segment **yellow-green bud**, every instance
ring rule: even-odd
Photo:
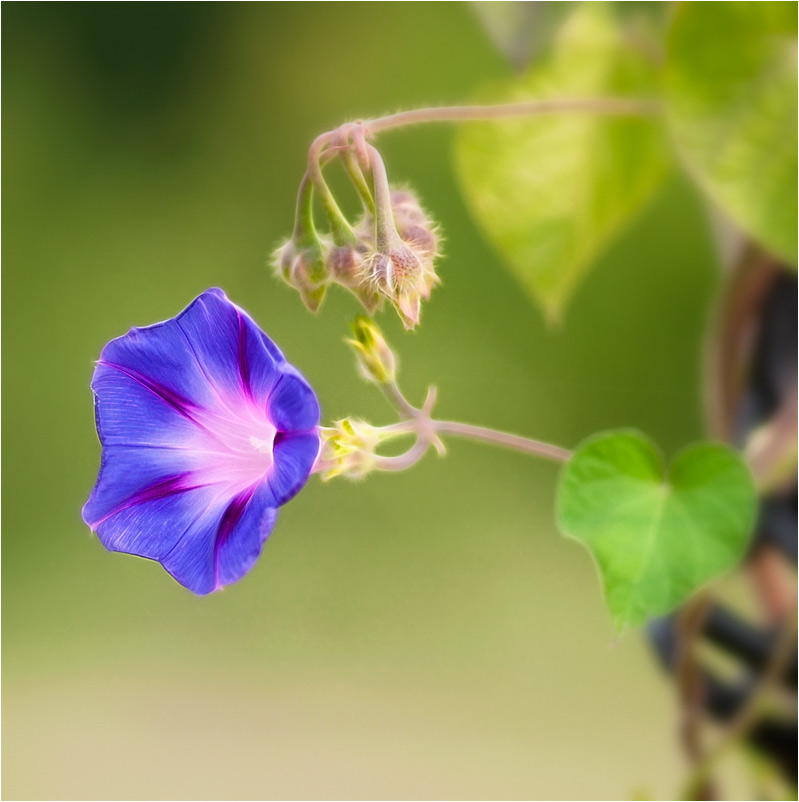
[[[388,345],[381,331],[373,321],[363,316],[357,316],[352,324],[354,339],[346,340],[354,349],[362,375],[369,381],[381,384],[394,382],[396,375],[396,359],[394,353]]]

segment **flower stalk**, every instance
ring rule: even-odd
[[[445,455],[445,448],[440,435],[449,435],[510,449],[560,463],[566,462],[572,454],[569,450],[556,445],[484,427],[452,421],[442,421],[431,418],[424,409],[417,409],[414,417],[383,427],[376,427],[356,419],[346,419],[337,423],[335,427],[320,427],[319,432],[323,442],[321,454],[313,470],[326,480],[342,475],[352,478],[362,478],[373,470],[396,472],[408,469],[420,461],[432,446],[441,455]],[[377,447],[390,440],[409,435],[416,437],[413,445],[399,456],[385,456],[377,453]]]
[[[321,153],[321,147],[325,140],[325,134],[317,138],[309,151],[308,166],[307,171],[327,216],[330,226],[332,236],[336,245],[344,245],[356,242],[356,236],[349,222],[339,207],[332,193],[323,176]],[[318,144],[322,139],[322,143]]]
[[[373,215],[375,212],[375,201],[367,180],[355,154],[351,148],[346,148],[340,152],[341,161],[357,192],[367,212]]]
[[[313,470],[325,480],[341,475],[358,480],[374,470],[395,472],[408,469],[420,461],[431,447],[442,457],[446,452],[442,436],[453,436],[510,449],[562,463],[570,458],[572,452],[559,446],[529,438],[484,427],[453,421],[433,419],[433,411],[437,398],[436,386],[430,386],[422,407],[416,407],[407,400],[397,381],[396,357],[379,328],[372,320],[358,315],[352,325],[354,338],[345,340],[353,349],[362,377],[380,388],[399,416],[399,422],[378,427],[356,418],[347,418],[336,422],[335,426],[318,428],[323,445]],[[378,453],[379,447],[387,441],[406,436],[414,436],[414,444],[401,455],[388,456]]]
[[[431,416],[436,399],[436,387],[430,387],[425,402],[421,408],[413,407],[403,396],[395,382],[386,382],[385,386],[395,391],[389,393],[403,418],[400,422],[378,428],[358,419],[344,419],[331,428],[319,427],[323,447],[314,469],[326,481],[340,474],[358,480],[374,470],[396,472],[408,469],[420,461],[432,446],[442,457],[446,451],[441,435],[448,435],[514,450],[560,463],[566,462],[572,454],[569,450],[556,445],[485,427],[458,422],[437,420]],[[377,453],[378,447],[387,441],[410,435],[415,437],[413,445],[400,455],[387,456]]]

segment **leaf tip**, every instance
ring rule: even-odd
[[[542,309],[547,328],[551,331],[559,332],[563,330],[564,322],[563,307],[560,302],[552,301],[554,300],[539,299],[539,303]]]

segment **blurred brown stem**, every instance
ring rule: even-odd
[[[711,773],[723,756],[746,736],[758,719],[764,702],[783,674],[789,659],[795,650],[797,618],[796,611],[796,598],[794,602],[792,613],[784,621],[780,629],[779,637],[773,649],[769,662],[751,692],[745,705],[725,730],[722,740],[711,750],[701,760],[695,767],[684,786],[683,799],[705,799],[710,798],[704,794]]]
[[[692,766],[692,774],[704,760],[704,750],[702,742],[702,712],[704,700],[704,688],[695,648],[704,627],[713,600],[707,592],[697,596],[682,608],[678,615],[677,626],[677,644],[675,660],[675,674],[680,703],[679,739]],[[717,799],[717,794],[709,779],[705,778],[694,790],[695,795],[685,798],[694,799]]]
[[[733,440],[736,411],[741,403],[745,383],[748,377],[764,302],[780,270],[778,261],[750,242],[732,269],[721,294],[711,327],[705,363],[705,395],[708,426],[712,436],[728,442]],[[768,487],[786,454],[786,449],[795,449],[796,433],[796,387],[795,383],[775,414],[746,450],[749,463],[761,492]],[[789,612],[794,594],[795,581],[783,571],[782,557],[768,546],[757,550],[750,563],[752,580],[765,609],[766,617],[771,621],[780,620]]]

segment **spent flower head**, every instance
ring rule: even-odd
[[[325,254],[325,258],[330,274],[331,280],[346,288],[355,295],[370,314],[374,313],[380,304],[380,297],[363,279],[363,266],[367,255],[373,247],[369,241],[359,238],[357,243],[331,247]]]
[[[317,467],[323,480],[326,481],[340,475],[353,479],[362,478],[370,472],[375,464],[377,447],[385,439],[381,434],[380,429],[356,418],[349,417],[336,422],[334,427],[319,427],[322,443]]]
[[[391,197],[392,210],[397,230],[402,240],[413,245],[419,250],[425,252],[429,259],[434,260],[438,255],[439,242],[438,227],[422,208],[416,196],[407,188],[393,191]]]
[[[408,190],[397,190],[390,195],[391,213],[386,211],[381,220],[379,210],[377,218],[365,218],[355,229],[361,232],[370,227],[374,230],[375,248],[370,257],[364,261],[362,276],[364,283],[394,306],[406,328],[413,329],[419,322],[421,301],[429,299],[432,288],[440,282],[435,270],[435,262],[439,255],[439,238],[436,226],[422,209],[414,195]]]
[[[411,329],[418,325],[422,300],[429,299],[432,289],[439,281],[435,268],[440,242],[437,226],[425,212],[412,190],[391,187],[379,151],[367,144],[361,154],[369,161],[370,183],[343,137],[336,147],[342,148],[339,155],[354,181],[362,199],[365,212],[355,223],[345,218],[322,175],[323,158],[313,146],[308,169],[301,185],[297,205],[294,236],[274,254],[276,271],[289,285],[297,289],[307,307],[315,312],[321,304],[329,284],[337,283],[353,293],[371,316],[386,300],[394,306],[406,328]],[[314,223],[313,196],[320,198],[329,226],[329,233],[320,236]]]

